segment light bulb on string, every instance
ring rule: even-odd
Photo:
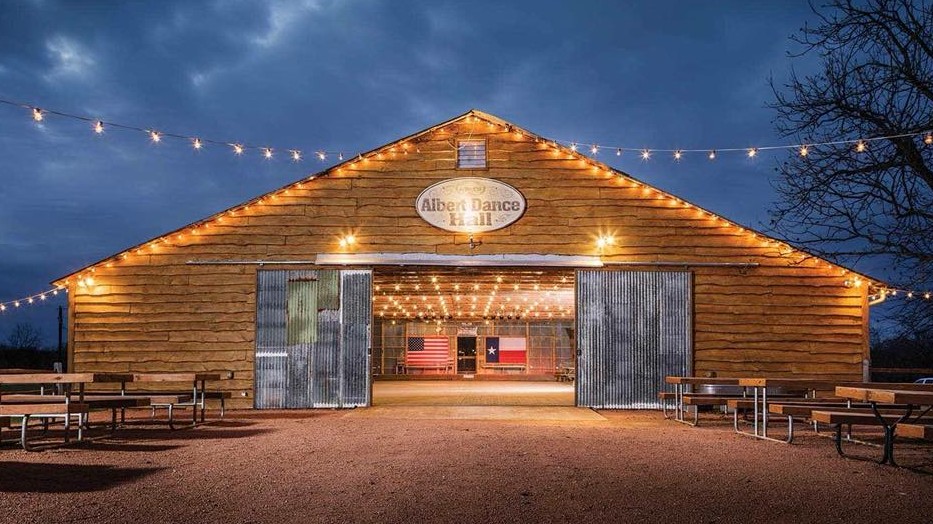
[[[590,151],[592,155],[598,154],[599,148],[598,146],[594,144],[591,148]]]
[[[651,156],[651,151],[648,149],[643,149],[641,152],[641,156],[642,160],[649,160]]]
[[[99,135],[103,133],[104,131],[104,123],[100,120],[96,120],[93,125],[92,128],[95,133]]]
[[[192,138],[192,147],[196,150],[201,150],[203,146],[203,145],[202,141],[198,138],[194,138],[193,140]]]
[[[807,157],[809,153],[809,148],[807,145],[803,145],[799,148],[798,152],[801,157]]]
[[[322,161],[326,160],[326,153],[322,151],[317,153],[318,158]]]
[[[273,157],[273,152],[272,148],[267,147],[263,149],[263,155],[265,159],[272,159]]]
[[[933,145],[933,133],[928,133],[924,136],[923,140],[924,144],[929,145]]]
[[[294,162],[298,162],[302,159],[301,152],[298,150],[290,150],[291,157]]]
[[[158,131],[152,130],[150,130],[149,133],[150,140],[154,143],[159,143],[161,140],[161,135]]]
[[[574,152],[578,151],[577,150],[577,145],[576,143],[572,143],[570,146],[570,149]]]
[[[855,151],[859,153],[865,152],[866,151],[868,147],[866,142],[862,140],[860,140],[856,143],[855,147]]]
[[[711,150],[708,154],[708,159],[711,160],[715,160],[717,155],[715,150]]]
[[[749,159],[750,158],[754,158],[757,154],[759,149],[755,148],[749,148],[746,153]]]
[[[673,154],[673,156],[676,161],[680,161],[683,155],[683,152],[680,150],[675,150]]]
[[[616,151],[616,156],[621,156],[622,154],[622,150],[621,148],[617,148]]]
[[[37,107],[33,107],[35,108],[32,108],[32,117],[35,122],[39,122],[43,121],[44,117],[44,113],[43,110]]]
[[[240,144],[236,143],[230,145],[232,147],[235,154],[236,155],[242,155],[244,152],[244,146]]]

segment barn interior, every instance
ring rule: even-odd
[[[535,390],[546,396],[564,391],[563,400],[555,403],[572,403],[572,381],[575,369],[574,325],[575,317],[574,271],[569,269],[539,268],[383,267],[373,272],[373,292],[372,369],[375,379],[373,398],[374,404],[389,400],[382,392],[394,390],[384,381],[408,381],[405,398],[421,395],[428,403],[438,401],[456,380],[483,382],[484,386],[469,386],[470,403],[496,403],[502,400],[476,398],[481,396],[499,397],[515,395],[518,403],[536,403],[534,399],[518,400],[523,396],[536,397]],[[436,386],[414,385],[411,381],[435,381]],[[532,382],[543,382],[560,385],[557,389]]]

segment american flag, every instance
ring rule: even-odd
[[[442,365],[446,364],[449,359],[449,339],[445,336],[430,336],[426,337],[409,337],[407,341],[406,364],[411,365],[421,365],[425,366]]]
[[[526,339],[523,337],[486,337],[486,362],[492,363],[511,364],[526,364]]]

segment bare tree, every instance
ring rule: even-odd
[[[11,348],[18,349],[39,349],[41,345],[42,341],[41,331],[31,324],[25,323],[18,323],[14,328],[8,339],[8,344]]]
[[[775,186],[782,198],[772,211],[772,227],[776,233],[819,254],[850,265],[866,257],[874,259],[873,267],[884,268],[894,284],[912,288],[931,286],[933,279],[933,144],[929,133],[933,132],[933,7],[930,0],[832,0],[828,5],[813,9],[819,25],[805,27],[792,39],[804,48],[797,56],[816,58],[820,64],[819,71],[801,76],[794,72],[786,86],[772,86],[775,94],[776,126],[783,135],[806,144],[875,137],[894,137],[864,142],[863,147],[846,144],[813,146],[790,157],[777,168],[781,176]],[[917,300],[907,307],[918,330],[933,333],[933,301]]]

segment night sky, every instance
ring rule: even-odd
[[[98,137],[86,123],[48,116],[37,124],[26,109],[0,105],[0,302],[48,289],[49,282],[87,264],[336,163],[336,154],[320,162],[312,152],[322,150],[351,154],[373,148],[475,108],[486,111],[548,138],[635,148],[727,148],[791,143],[774,132],[769,78],[781,85],[793,67],[803,73],[814,67],[812,60],[788,58],[788,51],[800,51],[788,38],[814,17],[806,1],[636,2],[349,1],[73,2],[7,0],[0,2],[0,98],[141,127],[275,148],[280,153],[270,162],[254,150],[238,158],[226,147],[209,145],[197,154],[185,141],[168,139],[153,145],[143,133],[108,129]],[[752,160],[737,152],[711,162],[702,154],[687,155],[679,164],[660,152],[645,162],[632,152],[616,158],[614,149],[602,149],[595,157],[656,186],[749,226],[766,228],[776,165],[787,152],[762,154]],[[55,341],[55,303],[0,313],[0,341],[18,321],[38,324],[49,344]],[[296,164],[281,153],[290,148],[302,149],[306,159]]]

